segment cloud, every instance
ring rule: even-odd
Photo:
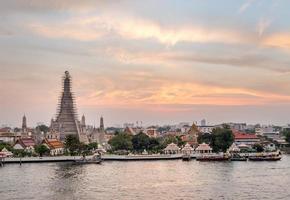
[[[240,12],[240,14],[244,12],[252,5],[255,0],[245,0],[245,1],[240,7],[238,11],[239,14]]]
[[[261,18],[263,19],[260,19],[257,25],[257,30],[260,37],[261,37],[266,29],[271,25],[272,21],[272,20]]]
[[[102,16],[95,16],[75,17],[62,22],[48,23],[49,24],[41,23],[31,23],[28,28],[33,32],[42,36],[52,38],[66,38],[84,41],[90,41],[98,39],[105,36],[109,37],[120,36],[123,38],[130,40],[146,40],[153,39],[165,45],[174,45],[179,42],[192,42],[205,43],[209,42],[216,43],[233,43],[254,42],[254,40],[250,34],[244,32],[231,30],[224,28],[210,28],[196,25],[196,26],[191,25],[176,27],[170,27],[162,26],[155,22],[143,19],[128,17],[117,17],[113,15],[104,15]]]
[[[273,47],[286,49],[290,49],[290,33],[284,32],[280,33],[275,33],[268,36],[263,39],[262,43],[265,45]]]

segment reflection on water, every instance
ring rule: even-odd
[[[13,199],[158,199],[258,199],[290,199],[290,192],[288,188],[290,182],[290,157],[285,156],[282,161],[276,162],[204,162],[193,161],[189,162],[175,161],[133,162],[105,162],[101,165],[74,165],[70,163],[53,163],[13,165],[7,165],[3,168],[0,168],[0,200]]]

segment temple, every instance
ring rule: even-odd
[[[63,90],[61,94],[57,112],[56,119],[52,119],[51,122],[51,130],[53,134],[54,134],[56,138],[62,141],[65,141],[65,138],[69,135],[74,135],[78,137],[81,142],[88,143],[88,139],[86,135],[82,130],[82,124],[78,119],[74,96],[72,92],[71,91],[71,77],[68,71],[66,71],[64,76],[63,79]],[[84,119],[84,117],[82,121],[83,123]]]

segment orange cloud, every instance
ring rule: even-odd
[[[282,48],[290,48],[290,33],[276,33],[274,34],[269,36],[264,39],[262,43],[265,45],[270,46]]]
[[[106,90],[92,92],[86,96],[83,96],[81,101],[83,105],[107,105],[122,106],[129,105],[134,107],[150,105],[154,104],[155,105],[181,104],[188,105],[231,105],[263,105],[276,102],[283,102],[285,103],[290,101],[290,96],[273,94],[268,92],[263,92],[240,88],[223,87],[213,86],[192,82],[187,82],[160,80],[159,84],[155,83],[142,88],[133,87],[130,89],[127,87],[121,88],[115,87],[104,89]]]
[[[192,25],[180,27],[163,27],[156,23],[147,20],[128,17],[114,17],[114,15],[102,15],[104,16],[80,17],[73,18],[63,22],[55,22],[54,24],[32,23],[29,27],[32,31],[45,37],[58,38],[68,38],[83,41],[95,40],[105,35],[116,34],[128,39],[154,39],[163,44],[169,45],[173,45],[179,42],[200,42],[237,43],[242,43],[248,41],[254,42],[253,41],[250,36],[245,33],[241,33],[241,31],[230,30],[226,29],[213,29],[200,26],[192,26]]]

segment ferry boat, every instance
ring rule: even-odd
[[[80,159],[78,159],[74,161],[76,165],[77,164],[101,164],[102,160],[100,154],[94,154],[93,157],[88,159],[84,156]]]
[[[229,161],[230,159],[230,157],[228,155],[224,154],[209,154],[205,155],[201,155],[196,157],[196,160],[199,161]]]
[[[243,156],[239,155],[241,154],[236,153],[234,154],[232,154],[230,160],[233,161],[247,161],[248,160],[247,157]]]
[[[249,156],[249,160],[252,161],[277,161],[281,160],[282,156],[281,156],[280,152],[277,152],[273,153],[263,153],[257,154],[253,156]]]

